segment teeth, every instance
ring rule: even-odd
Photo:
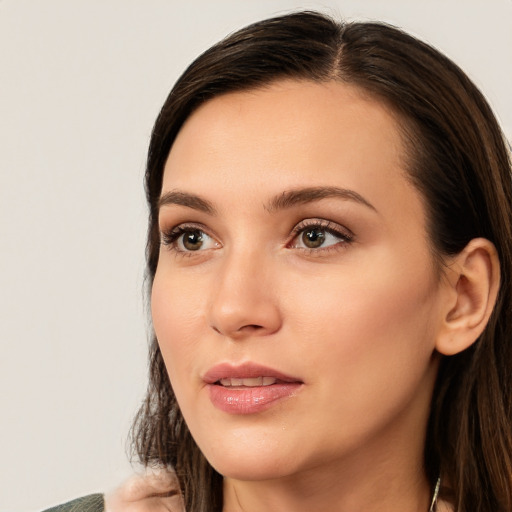
[[[220,384],[225,387],[238,387],[242,386],[247,387],[268,386],[274,384],[278,379],[271,377],[254,377],[252,378],[225,378],[220,380]]]

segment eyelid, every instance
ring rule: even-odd
[[[306,251],[316,252],[330,250],[338,248],[340,244],[348,244],[354,242],[355,236],[353,232],[344,226],[335,222],[329,220],[317,218],[309,218],[301,221],[293,228],[291,241],[287,244],[287,247],[292,248],[302,249]],[[294,247],[293,244],[301,232],[308,228],[314,228],[316,227],[322,229],[334,236],[340,238],[340,243],[324,247],[320,247],[315,249],[311,248]]]
[[[199,231],[203,233],[213,240],[214,240],[217,246],[221,245],[216,236],[210,232],[210,231],[207,227],[200,223],[192,222],[185,222],[173,226],[169,228],[160,228],[160,243],[176,253],[190,255],[197,253],[206,251],[206,249],[195,251],[188,251],[177,248],[177,240],[185,233],[192,231]]]

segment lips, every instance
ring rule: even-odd
[[[222,364],[212,367],[202,378],[207,385],[211,402],[216,408],[231,414],[254,414],[266,410],[281,400],[295,396],[304,383],[297,378],[267,367],[251,363],[247,363],[240,365]]]
[[[225,363],[214,366],[204,374],[203,379],[207,384],[213,384],[219,382],[223,379],[246,379],[270,377],[283,382],[302,382],[301,379],[287,375],[277,370],[261,365],[253,363],[246,363],[239,365],[233,365],[229,363]]]

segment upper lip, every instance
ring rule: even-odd
[[[251,362],[245,362],[247,363],[240,364],[224,363],[218,364],[209,369],[203,376],[203,381],[208,384],[212,384],[222,379],[237,378],[273,377],[280,381],[287,382],[302,382],[301,379],[285,374],[275,369]]]

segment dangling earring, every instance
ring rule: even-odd
[[[439,491],[440,487],[440,480],[441,482],[440,476],[439,476],[436,483],[431,503],[429,510],[429,512],[435,512],[437,508],[437,504]]]

